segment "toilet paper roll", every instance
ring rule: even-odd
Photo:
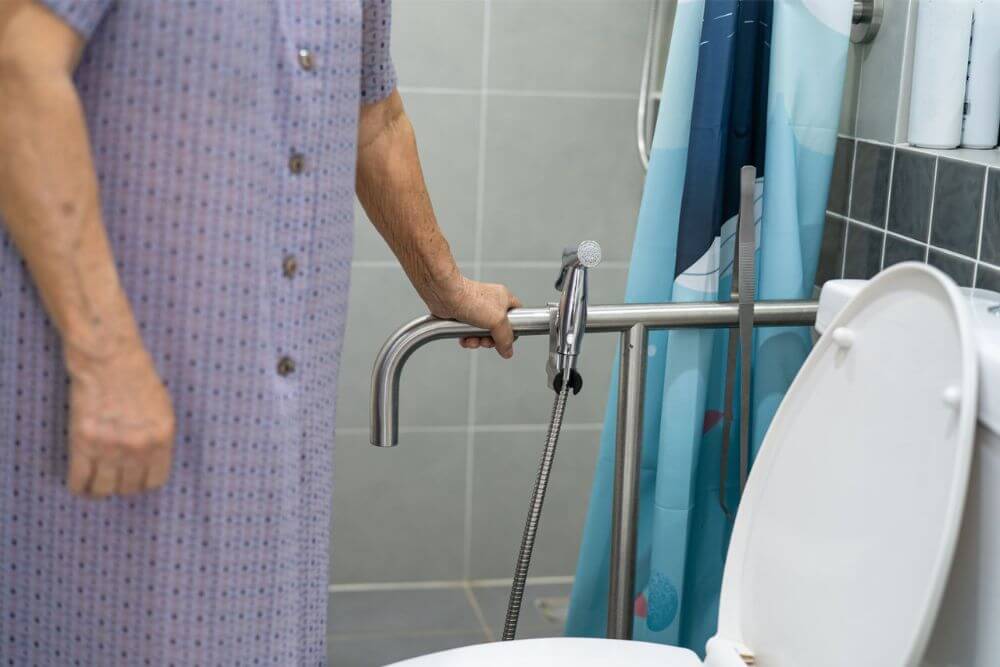
[[[1000,130],[1000,0],[975,0],[974,11],[962,136],[962,147],[986,149],[996,147]]]
[[[914,51],[908,135],[909,142],[916,146],[932,148],[957,148],[962,137],[962,124],[973,15],[973,0],[919,0]]]

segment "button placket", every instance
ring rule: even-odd
[[[311,111],[301,105],[293,105],[290,110],[294,120],[293,127],[297,126],[304,136],[293,136],[292,141],[296,143],[290,149],[286,167],[291,178],[286,183],[292,195],[301,195],[303,187],[310,187],[311,179],[301,180],[308,175],[306,150],[311,150],[308,119]],[[301,42],[294,50],[294,57],[301,72],[292,79],[292,95],[301,94],[303,101],[306,97],[305,92],[320,82],[316,77],[317,59],[313,49]],[[303,240],[298,232],[286,239],[287,252],[281,257],[280,270],[283,278],[290,282],[300,273],[299,258],[291,250],[301,245]],[[287,378],[296,372],[296,360],[286,354],[279,356],[276,366],[276,372],[280,377]],[[293,207],[288,214],[299,217],[302,213]],[[290,285],[287,289],[296,289]]]

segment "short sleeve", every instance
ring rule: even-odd
[[[115,0],[40,0],[42,4],[48,8],[88,41]]]
[[[391,4],[391,0],[363,0],[362,50],[361,69],[361,104],[369,104],[382,100],[392,92],[396,85],[396,75],[390,52]]]

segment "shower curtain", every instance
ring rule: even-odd
[[[679,0],[672,33],[650,163],[639,216],[626,291],[627,302],[729,300],[741,165],[756,165],[755,204],[758,299],[794,299],[811,297],[838,126],[852,9],[851,0]],[[634,612],[634,639],[681,645],[703,654],[705,642],[715,631],[722,571],[732,525],[719,505],[721,439],[727,331],[679,330],[650,332],[640,480],[640,516]],[[570,606],[567,635],[604,636],[606,623],[617,373],[612,380],[597,467]],[[807,329],[765,328],[755,332],[751,417],[752,453],[756,452],[785,390],[811,347]],[[730,508],[738,504],[737,427],[734,422],[725,492]]]

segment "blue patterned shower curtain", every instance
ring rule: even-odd
[[[674,23],[651,159],[638,221],[626,293],[628,303],[729,300],[741,165],[757,166],[756,211],[758,299],[809,298],[813,286],[838,125],[852,8],[851,0],[680,0]],[[700,653],[715,630],[723,565],[732,525],[719,506],[719,475],[727,331],[650,332],[644,418],[634,638],[685,646]],[[606,623],[617,374],[613,378],[597,468],[571,602],[567,635],[604,636]],[[751,416],[752,452],[756,452],[776,407],[811,346],[807,330],[770,328],[755,333]],[[737,505],[738,471],[734,445],[725,492],[730,507]]]

